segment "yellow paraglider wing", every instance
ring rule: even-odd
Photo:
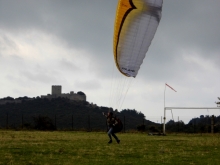
[[[119,0],[117,9],[116,13],[114,33],[114,57],[116,65],[119,71],[123,74],[129,77],[136,77],[147,51],[155,34],[157,28],[160,21],[161,17],[162,6],[163,0]]]

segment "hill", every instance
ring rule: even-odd
[[[90,103],[86,101],[76,101],[70,100],[66,98],[60,98],[49,99],[36,97],[36,98],[21,97],[13,100],[10,96],[1,100],[7,101],[8,99],[9,102],[0,105],[0,128],[39,128],[39,122],[44,122],[44,125],[51,125],[47,128],[66,129],[72,129],[76,130],[80,129],[89,130],[106,130],[106,120],[102,113],[114,110],[112,108],[104,107],[100,107]],[[155,124],[147,119],[146,121],[144,114],[140,113],[135,110],[126,109],[116,113],[115,115],[121,119],[124,124],[125,130],[136,130],[138,125],[144,124],[149,125]]]

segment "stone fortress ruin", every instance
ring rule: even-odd
[[[43,95],[42,94],[41,98],[45,98],[49,99],[61,97],[71,99],[69,100],[80,101],[86,101],[86,96],[83,92],[79,92],[75,93],[72,91],[69,93],[62,93],[62,86],[60,85],[53,85],[52,88],[51,94]]]
[[[49,99],[58,98],[60,97],[67,98],[73,101],[86,101],[86,96],[83,92],[79,92],[75,93],[72,91],[69,93],[62,93],[62,86],[58,85],[54,85],[52,86],[52,90],[51,94],[43,95],[41,95],[41,98],[45,98]],[[0,105],[3,105],[9,103],[22,103],[23,100],[28,101],[36,99],[34,98],[30,98],[26,96],[17,98],[15,99],[11,97],[8,96],[8,97],[0,99]],[[40,98],[38,97],[37,97],[35,98]]]

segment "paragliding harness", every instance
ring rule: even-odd
[[[116,117],[114,117],[117,122],[117,124],[113,127],[114,133],[116,133],[121,132],[121,131],[123,128],[123,124],[121,120],[115,116]]]

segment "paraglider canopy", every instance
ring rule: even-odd
[[[124,75],[130,77],[136,77],[148,49],[155,34],[157,28],[160,21],[161,17],[162,6],[163,0],[119,0],[117,9],[116,13],[114,33],[114,55],[115,63],[119,71]]]

